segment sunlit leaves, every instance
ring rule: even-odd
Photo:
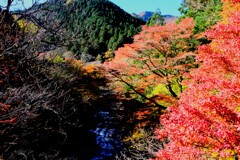
[[[138,35],[134,36],[134,42],[131,44],[125,44],[124,47],[118,49],[115,53],[115,58],[111,61],[105,64],[108,70],[115,76],[115,80],[122,82],[122,86],[118,84],[116,90],[124,91],[121,88],[125,85],[129,85],[135,89],[135,95],[143,94],[149,98],[159,96],[162,98],[152,98],[157,101],[165,99],[170,102],[174,102],[167,100],[176,98],[175,103],[179,93],[182,92],[182,87],[181,82],[183,78],[182,73],[186,72],[193,67],[195,59],[194,47],[197,44],[193,44],[192,32],[194,26],[193,21],[190,17],[189,19],[183,19],[181,23],[175,24],[170,23],[165,26],[143,26],[142,31]],[[159,84],[164,85],[164,89],[167,89],[169,94],[162,95],[158,93],[154,94],[151,93],[154,88]],[[125,93],[129,92],[130,91],[125,91]]]
[[[238,109],[240,102],[240,65],[239,61],[240,57],[239,46],[240,32],[239,28],[240,24],[239,15],[239,10],[235,10],[235,12],[228,12],[226,5],[230,6],[239,5],[239,2],[234,1],[236,4],[232,4],[228,1],[224,1],[224,8],[223,13],[230,13],[223,19],[224,23],[221,22],[206,32],[207,37],[212,41],[210,44],[199,47],[197,59],[201,63],[200,68],[192,70],[192,71],[189,75],[189,80],[184,82],[189,86],[181,96],[180,100],[178,101],[179,105],[168,108],[168,113],[161,116],[161,123],[164,127],[157,131],[158,138],[169,142],[164,150],[160,150],[157,156],[160,159],[208,159],[215,158],[219,159],[223,158],[232,159],[237,158],[240,154],[240,136],[239,132],[240,122],[240,113]]]

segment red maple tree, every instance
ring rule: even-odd
[[[191,43],[193,39],[192,32],[194,25],[192,18],[182,20],[179,24],[174,24],[170,23],[165,26],[160,26],[156,25],[151,27],[143,26],[141,31],[138,35],[134,36],[134,42],[131,44],[125,44],[124,47],[118,49],[115,53],[115,58],[111,61],[105,63],[105,67],[110,71],[115,86],[115,90],[121,93],[126,93],[132,97],[140,96],[146,100],[153,102],[157,105],[158,101],[164,100],[173,105],[178,100],[178,93],[183,91],[183,87],[181,83],[183,79],[182,74],[183,73],[193,66],[195,53]],[[160,84],[161,84],[168,90],[169,94],[150,95],[153,88]],[[172,89],[176,86],[176,90]]]
[[[218,24],[208,31],[207,30],[206,35],[211,42],[209,45],[204,45],[199,47],[199,53],[197,57],[198,62],[201,62],[200,68],[193,70],[189,75],[189,80],[184,82],[188,84],[188,89],[185,90],[181,96],[178,105],[167,108],[167,113],[161,116],[160,121],[162,128],[156,131],[157,136],[165,142],[166,142],[164,149],[158,150],[157,159],[204,159],[215,158],[219,159],[224,158],[229,158],[238,159],[240,154],[240,62],[240,0],[224,0],[223,14],[223,21]],[[233,13],[230,6],[234,6],[235,10]]]

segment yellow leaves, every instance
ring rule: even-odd
[[[236,151],[228,149],[226,149],[221,152],[224,152],[224,156],[225,156],[227,157],[220,156],[222,155],[218,152],[215,152],[211,153],[212,158],[211,156],[211,158],[221,160],[235,160],[236,156],[235,158]]]
[[[127,142],[132,142],[130,143],[134,144],[139,141],[143,138],[145,137],[143,136],[145,136],[143,131],[139,130],[137,131],[135,131],[131,136],[127,137],[122,141]],[[135,149],[136,147],[137,146],[133,145],[129,147]]]
[[[104,55],[105,62],[106,61],[112,61],[114,57],[114,51],[111,49],[109,49]]]
[[[240,113],[240,106],[236,107],[235,111],[239,113]]]
[[[136,140],[137,140],[141,139],[144,135],[144,134],[141,130],[136,132],[132,135],[132,138]]]
[[[54,57],[53,61],[52,59],[53,63],[64,63],[65,62],[64,58],[60,57],[62,56],[56,55],[58,56]]]
[[[85,64],[82,69],[83,69],[82,71],[84,76],[89,76],[94,79],[99,79],[104,78],[106,74],[105,75],[105,71],[100,65],[96,64]]]
[[[211,46],[210,46],[213,51],[220,53],[222,53],[219,47],[219,41],[212,41],[211,44]]]
[[[72,3],[76,0],[67,0],[65,4],[67,5]]]
[[[32,33],[36,33],[39,29],[38,26],[37,26],[33,23],[32,22],[28,22],[25,20],[22,19],[18,21],[18,24],[19,26],[23,31],[28,33],[28,32]]]
[[[143,129],[141,129],[137,128],[132,135],[124,139],[125,142],[131,141],[134,142],[141,140],[143,138],[145,137],[143,136],[146,136]],[[131,147],[134,148],[134,146]]]
[[[170,92],[169,91],[164,84],[158,84],[154,89],[152,93],[154,95],[156,95],[160,93],[170,95]]]
[[[18,20],[19,17],[15,15],[13,15],[14,20],[17,21],[19,28],[23,31],[27,33],[36,33],[39,29],[40,28],[33,23],[33,22],[22,19]]]
[[[154,95],[160,94],[171,95],[171,94],[167,88],[165,84],[167,83],[162,84],[164,83],[161,83],[159,84],[154,88],[152,94],[151,92],[152,97]],[[180,86],[173,80],[171,85],[173,89],[173,91],[177,94],[181,93],[180,92]]]
[[[240,3],[234,3],[234,4],[228,1],[224,0],[225,2],[223,3],[223,7],[222,11],[223,9],[222,13],[221,11],[222,23],[225,24],[229,23],[229,17],[235,13],[238,12],[240,12]]]
[[[220,91],[217,89],[212,89],[214,90],[210,90],[209,93],[212,95],[216,95],[220,94]]]
[[[83,61],[79,60],[68,60],[68,61],[73,68],[77,71],[81,71],[84,65]]]

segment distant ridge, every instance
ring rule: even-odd
[[[155,13],[151,11],[143,11],[145,12],[141,12],[138,14],[135,13],[131,14],[132,16],[140,19],[146,22],[147,22],[147,20]],[[162,15],[166,23],[171,22],[172,22],[176,21],[178,17],[177,16],[169,15]]]

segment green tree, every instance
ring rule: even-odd
[[[102,63],[103,62],[103,58],[101,54],[98,54],[96,58],[96,60]]]
[[[113,60],[114,56],[114,51],[111,49],[109,49],[104,55],[104,59],[105,61],[109,61]]]
[[[179,19],[180,22],[182,18],[190,17],[194,18],[195,23],[194,32],[196,34],[204,31],[215,24],[220,20],[220,15],[219,15],[222,9],[222,5],[221,0],[200,0],[196,1],[185,0],[179,10],[183,15]]]
[[[146,26],[153,26],[157,24],[158,25],[165,25],[164,19],[162,15],[161,14],[160,10],[159,10],[155,12],[149,19],[146,24],[148,25]]]
[[[130,38],[132,40],[133,35],[138,33],[140,31],[140,27],[144,22],[127,14],[117,6],[111,2],[107,0],[76,0],[72,1],[68,1],[68,5],[59,1],[49,4],[47,2],[43,5],[49,6],[50,9],[54,6],[58,6],[62,7],[61,10],[54,10],[51,16],[56,14],[54,21],[61,21],[66,27],[60,31],[64,32],[61,38],[66,44],[75,54],[79,55],[83,53],[93,55],[95,58],[99,53],[101,54],[107,51],[107,49],[116,49],[124,43],[129,43]],[[45,16],[43,13],[41,16],[43,22]],[[131,32],[127,31],[132,25]],[[84,49],[87,47],[89,49]],[[123,36],[119,35],[122,34]],[[84,43],[81,42],[84,41]]]

